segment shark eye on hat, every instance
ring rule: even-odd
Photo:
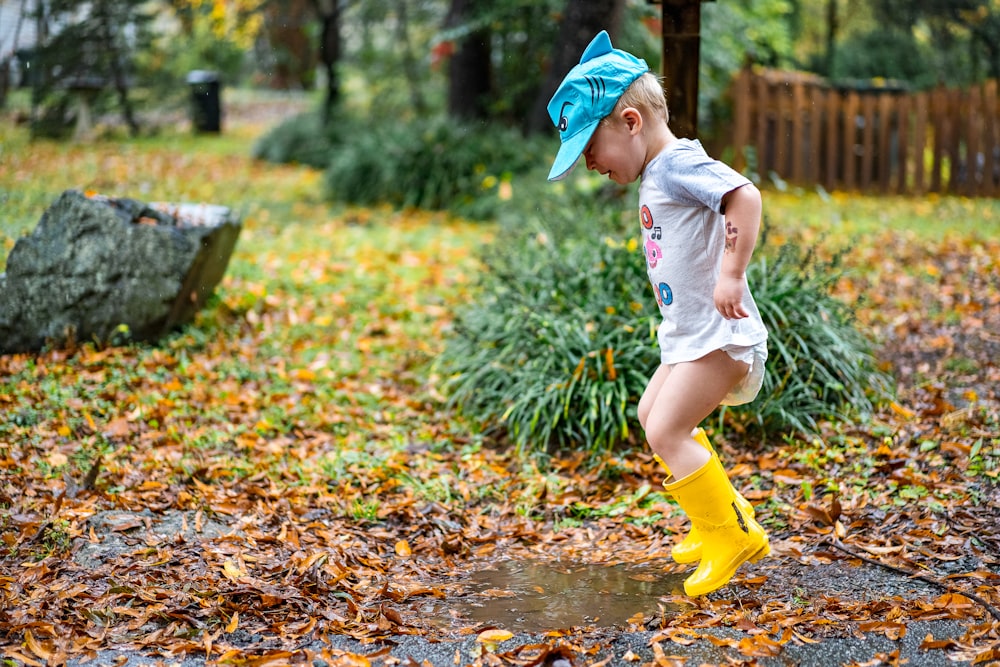
[[[563,105],[558,123],[558,128],[560,132],[565,132],[568,128],[568,119],[563,111],[567,105],[572,106],[572,103],[567,101],[563,103]]]

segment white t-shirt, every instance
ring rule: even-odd
[[[728,193],[749,183],[747,179],[723,163],[709,157],[697,140],[677,139],[647,165],[641,179],[639,200],[642,243],[648,274],[662,317],[658,333],[662,364],[672,364],[694,360],[726,346],[753,346],[766,340],[767,332],[749,289],[744,291],[743,304],[750,317],[728,321],[716,310],[713,293],[720,274],[725,244],[725,219],[722,213],[722,199]]]

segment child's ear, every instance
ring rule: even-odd
[[[636,135],[642,128],[643,119],[640,112],[636,108],[628,107],[621,112],[621,117],[631,133]]]

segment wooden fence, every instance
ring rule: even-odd
[[[737,148],[736,168],[750,167],[765,176],[772,172],[786,180],[803,185],[818,184],[825,188],[886,193],[917,194],[932,192],[979,196],[1000,196],[1000,127],[997,80],[962,90],[943,87],[917,93],[874,87],[865,90],[832,88],[825,80],[811,75],[745,67],[734,83],[733,145]]]

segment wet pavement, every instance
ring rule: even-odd
[[[387,640],[362,642],[348,637],[329,637],[297,646],[292,652],[261,637],[247,636],[230,643],[249,652],[239,662],[267,664],[359,665],[424,667],[478,665],[548,665],[555,667],[669,665],[852,666],[907,665],[939,667],[961,664],[954,652],[922,648],[928,641],[959,640],[971,624],[952,620],[910,621],[899,639],[891,639],[879,632],[859,632],[855,623],[831,624],[832,636],[812,641],[786,642],[770,657],[749,657],[734,645],[749,636],[745,629],[726,627],[672,628],[683,632],[640,630],[643,620],[679,615],[681,608],[675,601],[687,573],[675,573],[649,563],[606,565],[510,559],[469,574],[461,583],[463,594],[444,601],[418,601],[410,609],[439,630],[438,636],[400,635]],[[771,576],[807,593],[808,586],[826,586],[844,593],[848,583],[867,590],[869,595],[908,593],[919,598],[936,592],[890,572],[835,563],[806,569],[819,578],[812,582],[793,577],[795,569],[775,563]],[[188,667],[207,664],[203,656],[142,655],[131,650],[102,651],[90,660],[71,660],[68,665],[131,667],[161,665]],[[477,633],[492,627],[514,633],[510,639],[493,643],[480,642]],[[569,646],[566,658],[553,648]],[[770,595],[764,588],[757,595]]]

